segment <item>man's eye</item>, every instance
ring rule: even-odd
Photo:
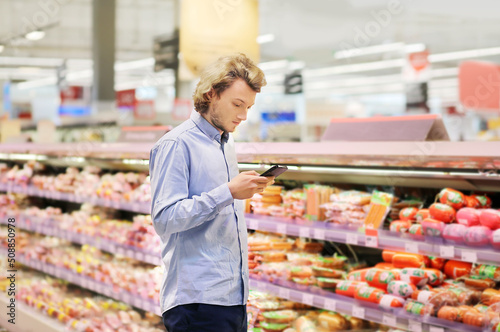
[[[237,105],[239,104],[233,104],[237,107],[240,107],[241,105],[242,104]]]

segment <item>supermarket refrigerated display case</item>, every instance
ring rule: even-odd
[[[316,181],[368,185],[439,188],[450,187],[462,190],[500,191],[500,175],[497,171],[500,165],[500,142],[323,142],[319,143],[238,143],[236,147],[241,170],[264,170],[271,164],[287,165],[289,170],[279,178],[303,181]],[[112,144],[77,143],[53,145],[21,144],[5,144],[0,147],[0,160],[18,162],[33,160],[55,166],[77,166],[94,165],[105,169],[146,171],[148,167],[149,150],[153,144]],[[397,310],[387,311],[352,299],[348,299],[312,288],[306,291],[297,289],[291,283],[277,284],[269,281],[252,279],[251,284],[254,288],[269,291],[283,297],[330,310],[335,310],[388,325],[418,331],[473,331],[474,327],[430,317],[424,319]],[[426,237],[411,237],[379,230],[377,247],[482,263],[500,264],[500,253],[493,248],[478,248],[462,245],[458,246]],[[365,233],[356,228],[327,224],[316,221],[292,221],[288,219],[247,214],[248,228],[342,243],[367,246]],[[0,191],[15,192],[52,199],[83,202],[88,199],[66,193],[46,192],[33,187],[1,183]],[[104,199],[89,198],[92,204],[125,210],[146,213],[149,209],[149,203],[112,202]],[[124,252],[137,259],[145,258],[144,253],[136,253],[133,248],[122,248]],[[66,276],[48,267],[39,265],[40,270],[62,277]],[[77,283],[98,291],[99,287],[83,280],[75,279]],[[31,230],[51,235],[49,228],[40,227]],[[116,247],[112,250],[103,246],[103,250],[114,251]]]

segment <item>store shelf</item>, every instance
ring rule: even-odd
[[[161,258],[157,255],[146,251],[142,251],[138,248],[114,243],[108,239],[98,238],[84,234],[73,232],[58,228],[56,221],[50,219],[29,217],[20,215],[16,217],[16,226],[20,229],[35,232],[41,234],[57,237],[71,242],[83,245],[87,244],[89,245],[110,253],[128,257],[136,260],[155,265],[161,265]],[[6,220],[0,220],[0,224],[7,225]]]
[[[69,270],[54,266],[54,265],[43,262],[26,259],[22,254],[17,254],[16,258],[17,262],[21,263],[27,266],[42,272],[67,281],[106,296],[146,311],[149,311],[161,316],[160,308],[158,304],[148,300],[142,299],[135,294],[133,294],[123,289],[120,289],[97,281]]]
[[[458,245],[448,242],[443,238],[394,233],[386,230],[378,230],[377,246],[367,243],[367,238],[364,233],[356,227],[331,224],[329,223],[289,219],[266,216],[262,215],[246,214],[245,217],[248,229],[250,229],[303,237],[369,247],[416,253],[425,255],[486,264],[500,265],[500,256],[499,251],[491,247],[477,248],[479,247],[469,247],[462,245]]]
[[[251,277],[250,282],[250,288],[261,291],[268,292],[280,297],[308,305],[349,315],[386,325],[415,332],[478,332],[482,330],[476,327],[444,320],[433,317],[422,317],[406,313],[403,308],[385,309],[381,308],[374,304],[354,299],[323,290],[317,287],[302,287],[290,281],[277,281],[273,283],[263,280],[258,280]]]
[[[63,332],[67,331],[64,325],[59,322],[55,319],[49,317],[31,308],[20,301],[21,300],[16,299],[16,311],[15,324],[10,324],[7,320],[11,318],[5,314],[0,315],[0,326],[2,326],[10,332],[32,332],[35,328],[37,332]],[[0,305],[2,308],[6,308],[9,302],[9,298],[2,294],[0,297]]]
[[[2,191],[12,193],[16,193],[25,194],[29,196],[33,196],[56,200],[59,200],[77,203],[89,203],[96,206],[101,206],[119,210],[123,210],[146,214],[150,214],[151,205],[149,202],[145,203],[124,201],[114,201],[93,196],[92,197],[75,195],[73,194],[56,191],[41,190],[32,185],[23,186],[21,185],[6,184],[2,183],[0,186],[0,192]]]

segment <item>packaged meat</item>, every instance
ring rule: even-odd
[[[368,270],[365,276],[365,280],[370,286],[378,288],[383,290],[387,290],[387,287],[390,282],[397,279],[396,275],[392,271],[379,269],[375,268],[370,268],[372,269]]]
[[[455,321],[460,322],[461,320],[460,311],[458,307],[444,306],[439,309],[437,316],[438,318],[445,319],[451,321]]]
[[[392,263],[393,256],[398,252],[391,250],[383,250],[382,253],[382,259],[385,261],[383,262]]]
[[[407,232],[413,235],[424,235],[423,226],[420,224],[414,224],[413,225],[412,224]]]
[[[281,310],[279,311],[273,311],[263,312],[262,315],[264,317],[264,321],[270,323],[285,324],[289,324],[296,319],[298,315],[296,311],[290,310]]]
[[[403,307],[405,302],[405,301],[402,297],[386,294],[385,293],[380,300],[379,305],[384,308],[390,309],[391,308],[399,307]]]
[[[495,249],[499,250],[500,248],[500,229],[496,229],[498,230],[493,231],[490,236],[490,243]]]
[[[404,308],[406,312],[416,315],[427,316],[432,314],[434,310],[432,305],[430,304],[425,304],[412,300],[410,300],[405,303]]]
[[[373,303],[379,303],[383,295],[387,294],[382,290],[378,288],[374,287],[366,286],[361,286],[363,287],[358,287],[355,292],[354,298],[365,301]]]
[[[485,195],[474,195],[476,194],[470,196],[472,197],[479,201],[481,208],[487,209],[485,208],[490,208],[492,203],[491,199]]]
[[[431,268],[433,268],[442,271],[446,262],[446,260],[442,258],[438,257],[429,256],[429,257],[431,261]]]
[[[407,298],[411,296],[413,292],[417,290],[416,286],[411,283],[403,281],[397,280],[395,280],[390,282],[387,288],[387,292],[392,295],[399,296],[405,298]]]
[[[420,268],[424,266],[424,259],[423,255],[410,253],[405,253],[399,252],[393,255],[393,257],[392,262],[395,268],[405,268],[409,267]]]
[[[426,303],[430,300],[429,299],[437,293],[436,291],[419,290],[415,290],[412,294],[411,297],[412,299],[425,304]]]
[[[500,211],[493,209],[485,209],[480,212],[479,220],[480,220],[481,225],[485,226],[492,230],[495,230],[500,228]]]
[[[476,226],[480,224],[479,218],[480,214],[480,210],[473,208],[468,207],[464,207],[457,212],[456,217],[458,223],[464,225],[468,227],[472,226]]]
[[[445,265],[444,270],[445,275],[449,278],[456,279],[462,276],[470,274],[472,268],[472,264],[467,262],[457,261],[453,260],[449,260]]]
[[[427,283],[428,279],[426,275],[424,270],[419,268],[405,268],[401,270],[400,276],[400,280],[414,284],[414,285],[419,287],[424,285]]]
[[[421,209],[416,213],[415,218],[417,223],[421,223],[424,219],[429,218],[430,218],[430,214],[429,209]]]
[[[447,240],[450,242],[457,244],[463,244],[464,242],[464,234],[465,234],[468,227],[462,224],[447,224],[444,228],[442,236]]]
[[[465,196],[465,207],[467,207],[476,209],[481,208],[481,204],[477,198],[470,196]]]
[[[378,263],[373,267],[376,268],[384,270],[391,270],[395,269],[394,265],[392,263],[380,262],[382,263]]]
[[[455,220],[456,212],[454,208],[446,204],[438,203],[433,203],[429,208],[430,215],[432,219],[438,220],[443,222],[446,223],[450,223],[454,221]]]
[[[492,288],[495,287],[496,283],[494,280],[478,276],[470,276],[463,279],[466,286],[480,290],[484,290],[488,288]]]
[[[429,218],[427,218],[422,221],[422,224],[424,235],[440,237],[441,236],[445,226],[445,223],[441,221],[435,219]]]
[[[346,318],[337,313],[324,311],[324,312],[320,313],[318,317],[317,316],[318,325],[323,328],[329,331],[336,331],[347,330],[349,327],[349,323]]]
[[[357,281],[366,281],[366,274],[372,269],[370,268],[365,268],[363,269],[355,270],[349,273],[348,274],[346,279],[348,280]]]
[[[326,268],[324,267],[313,266],[312,269],[313,275],[316,277],[335,278],[339,278],[343,277],[345,274],[344,270]]]
[[[474,308],[471,308],[473,309],[467,311],[464,315],[462,321],[465,324],[470,325],[472,326],[483,327],[485,318],[485,314]]]
[[[453,292],[447,290],[438,293],[435,295],[430,297],[428,303],[428,304],[432,305],[433,311],[433,316],[441,307],[446,306],[450,306],[455,307],[459,305],[459,303],[458,296]]]
[[[396,220],[396,221],[391,222],[389,228],[390,232],[403,233],[407,233],[411,226],[411,222],[407,221],[400,220]]]
[[[322,288],[332,289],[336,288],[339,282],[344,281],[340,279],[326,278],[322,277],[318,277],[316,278],[317,280],[318,286]]]
[[[473,246],[485,246],[489,244],[491,235],[491,229],[487,227],[483,226],[474,226],[467,228],[464,234],[464,241],[466,245]]]
[[[477,290],[465,288],[457,287],[450,287],[449,286],[448,291],[452,292],[457,295],[458,301],[460,304],[465,305],[474,305],[478,303],[481,299],[481,292]]]
[[[350,297],[354,297],[355,292],[358,287],[364,286],[368,286],[367,282],[346,280],[337,284],[335,291],[337,294]]]
[[[273,323],[269,323],[265,321],[262,321],[260,324],[261,329],[265,332],[282,332],[290,326],[290,324],[283,324]]]
[[[444,274],[439,270],[432,268],[423,268],[424,272],[426,277],[427,277],[427,283],[432,286],[438,286],[442,284],[444,279]]]
[[[404,208],[400,211],[399,216],[400,220],[405,221],[412,221],[416,219],[416,215],[418,211],[418,209],[414,207],[406,207],[408,208]]]
[[[476,265],[473,269],[472,268],[471,275],[491,279],[496,281],[500,281],[500,267],[499,267],[492,265],[480,264],[482,265]]]
[[[439,200],[442,204],[446,204],[454,208],[455,209],[459,209],[465,205],[465,195],[462,193],[456,190],[449,188],[445,188],[438,194]]]

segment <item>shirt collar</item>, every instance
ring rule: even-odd
[[[211,124],[197,111],[193,110],[191,114],[190,118],[204,134],[212,140],[216,140],[217,142],[221,143],[221,136],[219,130]],[[222,135],[222,142],[227,143],[229,137],[229,133],[225,132]]]

